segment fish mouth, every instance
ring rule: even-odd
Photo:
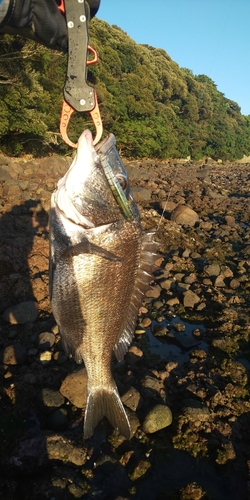
[[[115,145],[116,145],[116,141],[115,136],[111,133],[95,148],[97,153],[105,175],[114,197],[124,216],[129,220],[135,219],[129,200],[133,199],[131,194],[127,172],[122,163]]]

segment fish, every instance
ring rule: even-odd
[[[113,377],[111,367],[113,352],[118,361],[122,360],[132,341],[142,299],[152,280],[152,272],[156,269],[157,251],[158,244],[154,239],[154,233],[142,233],[139,210],[130,187],[127,172],[121,161],[115,146],[116,142],[114,135],[110,133],[99,146],[94,147],[92,133],[86,129],[79,138],[76,156],[64,177],[60,179],[51,197],[50,220],[50,296],[53,315],[58,325],[64,348],[67,354],[74,356],[77,363],[84,363],[87,373],[87,400],[84,418],[84,439],[92,436],[98,423],[105,415],[114,428],[128,440],[131,435],[130,424]]]

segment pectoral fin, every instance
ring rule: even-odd
[[[63,252],[63,256],[66,257],[70,257],[77,256],[81,254],[94,254],[111,261],[118,261],[123,262],[123,259],[109,251],[91,242],[86,238],[84,238],[81,242],[75,245],[68,246]]]

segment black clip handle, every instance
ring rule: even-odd
[[[66,101],[71,107],[80,112],[93,110],[95,103],[95,99],[94,88],[87,83],[87,68],[88,46],[88,29],[89,9],[84,0],[64,0],[66,14],[66,18],[68,30],[68,61],[67,72],[64,90],[64,97]]]

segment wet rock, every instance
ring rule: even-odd
[[[17,342],[16,343],[5,348],[2,352],[0,356],[1,360],[2,360],[3,364],[10,365],[15,365],[25,363],[25,362],[27,358],[27,350],[21,343]]]
[[[143,423],[143,428],[144,432],[149,433],[153,433],[171,425],[172,421],[172,413],[169,407],[168,406],[160,405],[156,405],[147,415]]]
[[[66,398],[75,406],[78,408],[83,408],[86,406],[87,398],[87,373],[85,368],[81,368],[81,369],[74,372],[66,377],[62,383],[60,389],[60,393]]]
[[[194,226],[199,219],[199,216],[195,211],[188,207],[184,205],[178,205],[173,211],[171,215],[171,220],[176,223],[181,225],[185,225]]]
[[[198,304],[200,301],[200,299],[197,294],[196,294],[191,290],[187,290],[187,291],[183,293],[183,303],[184,307],[190,308],[193,309],[197,303]]]
[[[175,331],[178,332],[184,332],[185,330],[185,324],[181,322],[173,322],[173,325],[172,325]]]
[[[156,337],[164,337],[168,331],[169,331],[167,327],[159,325],[155,325],[153,329],[153,332]]]
[[[37,302],[33,301],[25,301],[8,308],[2,315],[4,320],[12,324],[24,324],[36,321],[38,315],[38,311]]]

